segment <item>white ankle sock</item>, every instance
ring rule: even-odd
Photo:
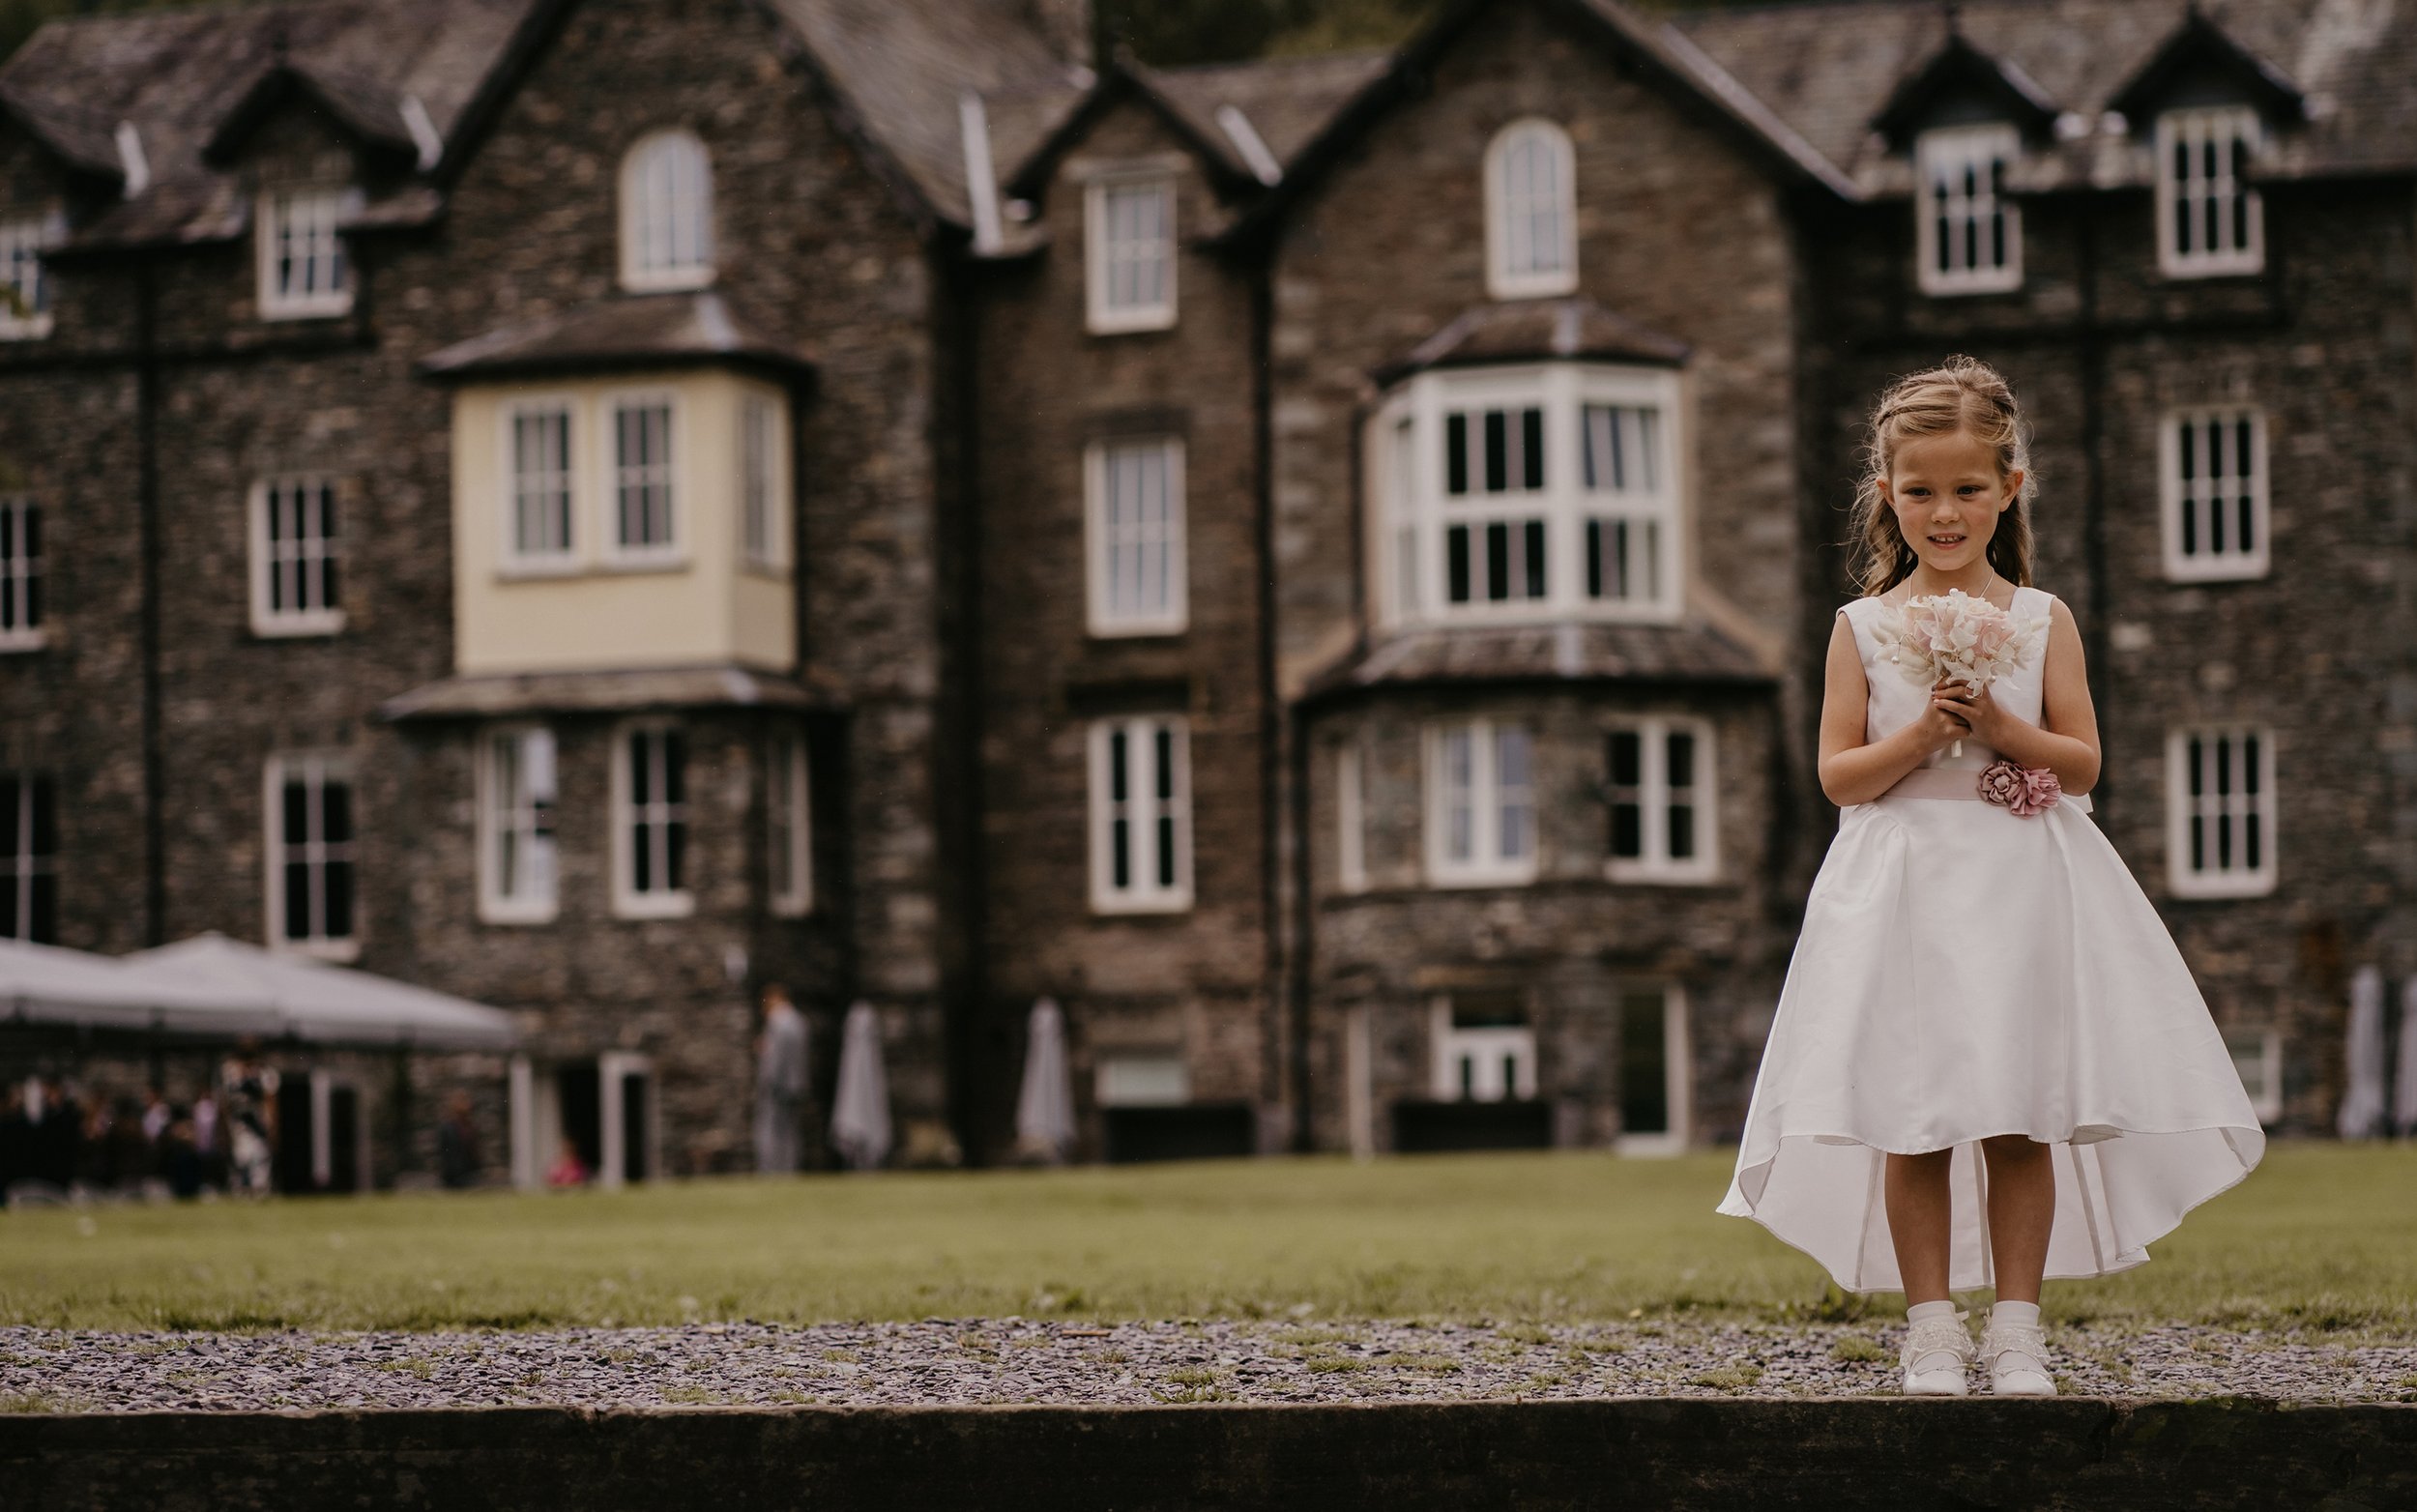
[[[2037,1326],[2040,1322],[2040,1305],[2035,1302],[2004,1301],[1994,1302],[1990,1316],[1992,1322],[2005,1322]]]
[[[1909,1322],[1918,1322],[1930,1317],[1952,1317],[1956,1310],[1954,1300],[1950,1298],[1911,1305],[1907,1313]]]

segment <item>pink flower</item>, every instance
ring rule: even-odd
[[[2052,769],[2044,768],[2025,768],[2007,758],[2002,758],[1981,771],[1976,784],[1982,800],[2005,808],[2019,817],[2032,817],[2058,803],[2061,786]]]

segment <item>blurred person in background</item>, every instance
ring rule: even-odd
[[[755,1115],[757,1171],[765,1173],[794,1173],[799,1167],[800,1135],[807,1086],[807,1035],[804,1020],[790,1000],[786,987],[777,982],[765,985],[762,993],[763,1028],[755,1045],[758,1059]]]
[[[438,1125],[438,1161],[440,1181],[445,1188],[459,1189],[476,1184],[480,1169],[470,1095],[466,1090],[457,1089],[448,1098],[446,1111]]]

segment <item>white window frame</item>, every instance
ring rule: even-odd
[[[1505,300],[1567,295],[1579,287],[1574,149],[1566,130],[1551,120],[1532,117],[1510,122],[1493,136],[1484,154],[1483,180],[1488,292],[1493,299]],[[1543,195],[1511,181],[1512,155],[1523,150],[1542,152],[1556,181]],[[1544,233],[1552,240],[1549,259],[1535,255],[1533,244],[1540,219],[1551,217]],[[1523,246],[1529,251],[1521,267]]]
[[[1556,363],[1422,373],[1399,387],[1370,418],[1365,447],[1371,558],[1380,628],[1584,621],[1673,625],[1682,616],[1689,549],[1685,525],[1691,489],[1690,438],[1681,375],[1665,368]],[[1545,521],[1545,594],[1492,602],[1483,596],[1484,558],[1471,544],[1471,599],[1458,604],[1449,600],[1448,543],[1453,525],[1538,517]],[[1650,485],[1623,490],[1587,486],[1587,411],[1594,407],[1654,410],[1658,446]],[[1542,410],[1544,487],[1484,493],[1483,413],[1530,407]],[[1646,591],[1626,597],[1593,596],[1588,592],[1588,521],[1604,522],[1596,537],[1609,551],[1613,528],[1622,522],[1650,536]],[[1447,417],[1457,410],[1472,417],[1468,453],[1470,493],[1449,495]]]
[[[1483,716],[1432,723],[1424,730],[1425,856],[1428,885],[1439,887],[1520,886],[1533,881],[1539,872],[1540,833],[1536,765],[1537,741],[1525,723]],[[1527,773],[1524,809],[1528,850],[1524,856],[1504,855],[1502,818],[1506,810],[1523,806],[1508,801],[1500,771],[1504,742],[1514,735],[1525,743]],[[1450,778],[1451,743],[1457,736],[1470,741],[1470,768],[1467,794],[1470,829],[1470,855],[1452,856],[1452,825],[1459,788]]]
[[[271,948],[343,963],[358,958],[363,920],[359,842],[362,829],[356,764],[348,752],[306,750],[274,753],[264,766],[264,833],[266,916],[264,935]],[[304,864],[319,866],[323,886],[324,866],[337,861],[352,867],[351,933],[342,937],[325,934],[325,902],[316,910],[318,933],[298,939],[285,936],[285,866],[288,842],[283,829],[283,791],[289,771],[300,771],[306,785],[319,796],[322,836],[324,832],[324,793],[331,782],[347,788],[351,837],[344,841],[303,840]]]
[[[1087,327],[1093,334],[1119,334],[1168,329],[1176,325],[1178,305],[1178,197],[1176,178],[1162,171],[1103,175],[1091,181],[1085,189]],[[1109,222],[1112,197],[1138,189],[1153,189],[1162,197],[1162,234],[1155,244],[1163,268],[1163,297],[1155,302],[1116,303],[1114,268],[1123,254]]]
[[[1141,714],[1093,720],[1089,733],[1089,779],[1091,832],[1091,901],[1093,912],[1106,914],[1183,912],[1193,906],[1193,870],[1188,718],[1179,714]],[[1130,883],[1121,889],[1114,885],[1114,826],[1121,820],[1128,825]],[[1126,737],[1127,764],[1126,799],[1121,803],[1112,796],[1112,738],[1120,733]],[[1169,732],[1171,768],[1168,796],[1160,799],[1155,737],[1162,730]],[[1159,820],[1172,819],[1172,884],[1160,882]]]
[[[1538,1051],[1536,1032],[1531,1018],[1519,1024],[1460,1027],[1453,1023],[1453,1001],[1450,994],[1437,994],[1430,1001],[1431,1095],[1440,1102],[1534,1100],[1538,1094]],[[1467,1062],[1469,1090],[1463,1090],[1463,1061]],[[1501,1074],[1507,1062],[1509,1076]]]
[[[1192,1100],[1188,1064],[1180,1048],[1120,1047],[1098,1051],[1093,1071],[1094,1101],[1101,1107],[1180,1106]]]
[[[742,567],[775,576],[787,576],[793,565],[791,462],[787,406],[768,392],[750,389],[742,392],[737,409],[736,480]]]
[[[1613,791],[1608,750],[1613,736],[1633,731],[1639,738],[1642,857],[1623,858],[1608,854],[1611,842],[1607,819],[1605,874],[1609,880],[1625,883],[1704,884],[1718,881],[1717,768],[1713,722],[1700,716],[1660,714],[1625,717],[1612,721],[1603,732],[1606,791]],[[1681,860],[1670,855],[1669,813],[1673,795],[1668,763],[1668,739],[1673,734],[1689,734],[1696,743],[1691,788],[1695,820],[1694,856]]]
[[[499,421],[501,562],[503,576],[559,575],[580,570],[587,523],[584,519],[582,449],[586,444],[583,407],[576,395],[567,393],[539,392],[516,395],[502,406]],[[565,539],[559,549],[534,551],[523,549],[518,533],[522,478],[519,467],[518,427],[523,419],[558,414],[565,428]]]
[[[2154,131],[2156,225],[2159,269],[2166,276],[2178,278],[2255,273],[2263,269],[2262,199],[2257,188],[2237,183],[2230,153],[2212,179],[2205,170],[2204,148],[2211,138],[2247,141],[2246,159],[2254,162],[2264,147],[2263,126],[2255,108],[2244,105],[2185,108],[2164,112],[2157,119]],[[2203,236],[2205,206],[2212,197],[2227,196],[2235,188],[2241,191],[2246,207],[2246,238],[2243,245],[2214,247],[2196,246],[2187,252],[2176,249],[2177,200],[2187,198],[2197,236]],[[2177,146],[2187,146],[2190,160],[2187,174],[2178,178],[2174,159]]]
[[[343,226],[357,214],[364,200],[360,189],[294,187],[262,190],[255,199],[257,306],[262,319],[287,319],[335,316],[348,313],[353,306],[357,269],[344,241]],[[279,245],[298,227],[309,243],[301,265],[314,271],[326,269],[327,286],[292,293],[279,286]]]
[[[619,176],[620,222],[620,276],[623,288],[635,292],[684,290],[709,286],[715,278],[715,215],[711,156],[695,133],[682,127],[650,131],[635,141],[624,156]],[[649,181],[650,168],[668,176],[669,182]]]
[[[542,724],[513,723],[481,728],[476,762],[479,914],[484,923],[530,924],[550,922],[558,916],[560,884],[559,790],[559,745],[552,731]],[[499,848],[509,831],[527,856],[546,855],[541,887],[535,882],[518,893],[508,890]],[[515,768],[510,792],[499,768],[499,748],[508,742],[513,747]],[[533,774],[542,771],[546,792],[539,797]],[[532,751],[540,748],[546,753],[541,767],[532,760]],[[541,854],[535,848],[541,837],[546,847]]]
[[[685,428],[680,392],[675,388],[648,387],[614,390],[599,396],[596,443],[599,480],[599,562],[609,569],[649,570],[682,567],[687,561],[687,531],[684,519],[686,464]],[[623,410],[659,405],[666,413],[665,440],[666,540],[630,546],[621,539],[621,495],[624,482],[619,449]]]
[[[2004,182],[2021,152],[2020,134],[2011,124],[1994,123],[1938,128],[1922,132],[1915,141],[1917,281],[1923,292],[1935,296],[2013,291],[2023,283],[2023,244],[2020,203],[2004,189]],[[1985,261],[1989,248],[1980,247],[1976,260],[1966,261],[1966,242],[1977,231],[1984,235],[1993,216],[2002,225],[2006,250],[2003,263]],[[1940,269],[1938,226],[1942,218],[1949,220],[1948,268]]]
[[[0,495],[0,653],[37,650],[45,643],[46,593],[44,555],[45,538],[40,502],[29,494]],[[36,522],[29,533],[28,520]]]
[[[327,474],[302,473],[260,478],[251,485],[248,510],[250,529],[250,628],[255,635],[270,637],[328,635],[341,631],[346,621],[342,598],[347,578],[344,545],[348,498],[338,480]],[[285,501],[296,490],[325,491],[335,522],[334,534],[298,538],[305,542],[316,539],[317,548],[273,543],[271,537],[271,500]],[[334,601],[300,608],[273,606],[273,585],[288,562],[299,561],[305,565],[304,582],[316,584],[321,581],[314,567],[332,559],[335,566],[336,590]]]
[[[2269,1027],[2259,1030],[2227,1032],[2224,1036],[2238,1074],[2244,1062],[2244,1050],[2254,1045],[2258,1085],[2254,1090],[2247,1088],[2248,1077],[2243,1077],[2244,1089],[2249,1091],[2254,1112],[2263,1125],[2272,1123],[2281,1118],[2283,1099],[2282,1078],[2283,1066],[2282,1033],[2279,1028]]]
[[[1347,737],[1335,749],[1337,838],[1337,887],[1345,893],[1363,893],[1371,886],[1365,857],[1366,821],[1365,816],[1366,742],[1361,737]]]
[[[684,917],[694,913],[694,796],[687,728],[671,719],[639,719],[615,725],[610,759],[610,818],[613,913],[621,918]],[[682,886],[652,887],[642,892],[635,887],[634,829],[638,821],[630,763],[631,739],[639,735],[659,736],[668,733],[680,735],[682,750],[682,798],[676,803],[666,799],[650,800],[655,810],[655,825],[677,823],[683,827]],[[669,861],[668,838],[664,839],[660,855],[649,858],[659,865]],[[665,747],[656,745],[656,762],[663,762]]]
[[[2177,898],[2222,898],[2271,894],[2277,887],[2278,823],[2279,799],[2276,790],[2275,729],[2252,722],[2223,721],[2178,727],[2169,731],[2167,787],[2169,887]],[[2199,817],[2211,821],[2225,817],[2243,820],[2253,811],[2258,819],[2258,865],[2250,868],[2238,860],[2247,844],[2239,824],[2234,824],[2232,867],[2193,870],[2190,865],[2190,829],[2195,807]],[[2228,796],[2215,792],[2214,752],[2206,742],[2221,739],[2232,741]],[[2245,800],[2243,742],[2251,735],[2257,740],[2256,802]],[[2194,737],[2201,741],[2202,789],[2195,803],[2190,791],[2190,743]],[[2217,852],[2213,831],[2202,831],[2203,855],[2212,862]]]
[[[1186,630],[1188,620],[1187,529],[1185,488],[1186,451],[1180,436],[1106,438],[1087,446],[1084,457],[1088,620],[1088,632],[1094,637],[1177,634]],[[1134,527],[1117,528],[1109,517],[1113,467],[1120,453],[1157,451],[1165,471],[1165,603],[1156,609],[1120,607],[1114,602],[1121,538],[1139,534]]]
[[[1624,1156],[1669,1157],[1684,1154],[1688,1149],[1693,1113],[1693,1041],[1689,997],[1682,982],[1672,981],[1661,983],[1663,998],[1665,1097],[1669,1126],[1665,1131],[1622,1132],[1613,1140],[1614,1151]],[[1619,997],[1649,990],[1650,984],[1628,984],[1617,989]]]
[[[813,902],[810,759],[805,731],[799,725],[782,725],[771,731],[766,746],[766,819],[768,903],[777,916],[798,917],[810,914]],[[785,863],[789,883],[783,887],[776,860]]]
[[[2203,581],[2263,577],[2270,569],[2269,450],[2263,411],[2248,404],[2176,408],[2164,415],[2159,431],[2163,511],[2162,557],[2166,577],[2173,581]],[[2210,515],[2220,511],[2228,539],[2236,539],[2244,475],[2254,543],[2250,550],[2208,551],[2203,543]],[[2228,487],[2211,509],[2206,494],[2211,480],[2201,445],[2210,426],[2220,426]],[[2248,423],[2251,458],[2247,475],[2239,474],[2237,424]],[[2195,478],[2184,480],[2182,455],[2186,430],[2191,434]],[[2184,552],[2183,532],[2186,517],[2193,525],[2196,550]]]
[[[58,912],[58,860],[60,836],[58,782],[46,772],[19,769],[0,771],[15,788],[16,812],[13,818],[17,844],[0,857],[0,867],[9,873],[15,886],[15,906],[12,916],[0,917],[0,938],[34,942],[34,894],[41,880],[49,879],[54,935]],[[45,853],[37,847],[39,797],[47,790],[52,849]]]
[[[53,206],[41,213],[0,219],[0,288],[13,298],[0,300],[0,340],[31,340],[48,336],[56,327],[50,300],[50,278],[42,254],[65,240],[68,228],[63,208]],[[14,300],[23,300],[29,308],[22,315],[15,308]]]

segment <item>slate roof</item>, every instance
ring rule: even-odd
[[[465,381],[511,375],[699,363],[755,366],[792,373],[812,371],[807,354],[768,333],[733,309],[724,296],[714,291],[617,296],[478,335],[445,348],[422,360],[421,372],[439,380]]]
[[[1391,53],[1364,50],[1236,64],[1199,66],[1156,71],[1156,77],[1167,95],[1208,131],[1226,137],[1218,119],[1221,108],[1229,105],[1240,112],[1279,165],[1288,166],[1348,101],[1385,73]]]
[[[1375,375],[1386,385],[1410,373],[1433,367],[1551,359],[1601,359],[1673,365],[1682,363],[1692,349],[1684,342],[1584,298],[1517,301],[1473,306]]]
[[[1557,624],[1531,625],[1440,627],[1400,632],[1354,654],[1310,680],[1302,701],[1320,701],[1359,688],[1464,683],[1619,681],[1764,684],[1776,680],[1747,650],[1707,625]]]
[[[1948,33],[1941,6],[1885,0],[1687,12],[1672,23],[1870,194],[1904,192],[1911,181],[1870,130],[1879,104],[1945,44]],[[2295,87],[2307,101],[2311,120],[2279,137],[2266,176],[2290,177],[2417,170],[2417,7],[2404,0],[2210,0],[2204,14],[2223,33]],[[2013,65],[2059,108],[2092,125],[2186,21],[2186,0],[1963,0],[1957,25],[1973,46]],[[2142,183],[2151,169],[2140,131],[2116,138],[2095,131],[2043,155],[2017,174],[2018,189]]]

